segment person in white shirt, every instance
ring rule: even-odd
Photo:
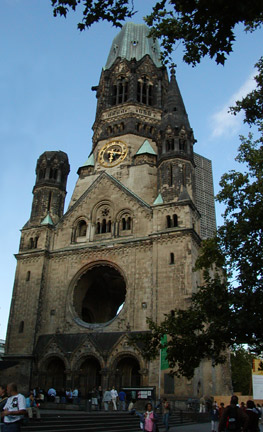
[[[4,421],[3,429],[2,427],[3,432],[20,432],[21,428],[21,421],[26,413],[26,401],[23,395],[18,393],[17,389],[17,385],[15,383],[11,383],[7,385],[7,390],[8,398],[1,415]]]
[[[111,392],[111,396],[113,405],[113,409],[116,410],[117,410],[117,406],[116,402],[118,395],[118,393],[114,386],[113,385]]]

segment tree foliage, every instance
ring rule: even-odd
[[[245,120],[250,126],[257,125],[259,137],[255,140],[250,132],[248,138],[242,137],[237,159],[243,168],[242,172],[232,170],[223,176],[220,183],[221,189],[217,197],[218,201],[225,204],[224,221],[214,238],[203,241],[201,252],[196,263],[196,270],[203,271],[204,283],[192,297],[189,307],[185,310],[175,310],[166,315],[164,320],[160,325],[148,319],[150,334],[141,337],[145,344],[145,357],[149,359],[154,358],[161,347],[167,347],[167,358],[174,374],[192,377],[195,369],[202,359],[209,358],[215,364],[224,362],[226,350],[247,344],[251,353],[258,355],[263,351],[263,256],[262,252],[263,240],[263,131],[262,113],[254,104],[261,104],[263,92],[263,59],[258,63],[257,88],[243,99],[233,108],[234,112],[245,111]],[[168,334],[168,342],[164,346],[160,340],[164,334]]]
[[[245,30],[251,32],[261,26],[263,21],[263,0],[231,0],[160,0],[154,5],[150,14],[145,17],[145,21],[151,28],[151,35],[156,38],[160,38],[163,49],[163,59],[165,63],[169,61],[173,49],[181,42],[184,47],[184,61],[195,66],[203,57],[207,55],[223,65],[227,56],[232,52],[237,24],[243,24]],[[60,15],[66,17],[70,10],[74,11],[78,8],[82,10],[82,21],[77,25],[81,31],[97,22],[105,20],[119,28],[125,20],[135,14],[133,0],[51,0],[54,16]]]
[[[231,354],[231,367],[233,390],[235,392],[240,392],[244,395],[250,395],[252,388],[252,364],[254,356],[249,353],[244,347],[236,347]]]

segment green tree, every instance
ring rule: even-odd
[[[263,21],[263,0],[231,0],[162,0],[155,3],[150,14],[145,17],[145,21],[151,28],[151,35],[161,39],[163,50],[163,60],[167,63],[175,46],[181,42],[185,49],[183,58],[185,62],[194,65],[207,55],[218,63],[224,64],[226,57],[232,51],[236,28],[237,24],[243,24],[245,31],[251,32],[261,26]],[[81,31],[97,22],[105,20],[117,27],[121,27],[121,23],[135,14],[133,0],[51,0],[54,16],[60,15],[66,17],[70,10],[76,11],[78,7],[82,10],[82,21],[77,25]]]
[[[258,132],[256,140],[250,132],[248,138],[241,137],[241,143],[236,160],[242,164],[243,172],[231,171],[223,176],[220,183],[221,189],[217,197],[218,202],[225,203],[224,222],[213,239],[204,240],[199,258],[196,263],[196,269],[204,272],[204,283],[192,297],[189,307],[185,310],[176,310],[169,313],[160,325],[148,319],[150,333],[140,337],[144,342],[144,355],[148,360],[156,357],[160,348],[167,347],[167,358],[174,374],[192,377],[195,369],[202,359],[209,358],[216,364],[224,362],[227,348],[234,349],[238,346],[247,345],[251,353],[258,356],[263,350],[263,256],[262,252],[263,240],[263,127],[261,107],[263,91],[263,59],[257,64],[258,72],[256,78],[257,88],[243,99],[232,109],[233,113],[244,111],[246,122],[251,126],[256,124]],[[163,345],[160,340],[164,334],[168,335],[167,344]]]
[[[231,368],[232,376],[233,392],[240,392],[244,395],[250,395],[252,388],[252,362],[254,357],[243,347],[238,347],[231,352]]]

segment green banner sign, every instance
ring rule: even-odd
[[[161,362],[160,360],[161,366],[161,370],[164,370],[169,368],[169,363],[167,359],[167,349],[166,347],[161,349]],[[162,345],[163,344],[167,343],[167,335],[164,335],[161,340]]]

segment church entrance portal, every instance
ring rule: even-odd
[[[64,388],[65,388],[65,365],[63,361],[59,358],[57,357],[52,357],[46,361],[44,370],[42,374],[41,373],[41,378],[40,387],[45,388],[43,389],[47,390],[52,387],[56,389],[56,391],[60,390]]]
[[[139,371],[140,371],[140,367],[139,363],[134,357],[130,356],[126,356],[119,360],[119,361],[116,366],[116,381],[115,386],[119,389],[122,387],[136,387],[140,386],[141,382],[141,377]]]
[[[120,310],[125,300],[126,290],[126,283],[119,271],[109,265],[97,265],[87,270],[79,279],[75,287],[73,301],[74,307],[77,314],[82,321],[93,324],[98,323],[106,323],[114,318]]]
[[[91,392],[94,387],[98,388],[99,385],[101,385],[101,375],[100,373],[101,369],[99,361],[93,357],[89,357],[80,365],[78,378],[77,376],[75,380],[75,386],[80,390],[82,397],[87,397]]]

